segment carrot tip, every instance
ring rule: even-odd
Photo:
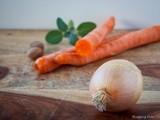
[[[92,47],[89,41],[84,39],[82,39],[78,41],[75,46],[76,48],[76,52],[81,56],[87,56],[92,53]]]
[[[42,58],[37,59],[34,64],[34,70],[39,73],[45,73],[44,68],[44,62],[46,61],[45,58],[42,57]]]
[[[39,63],[34,63],[34,70],[38,72],[39,74],[40,68],[38,64]]]
[[[37,59],[34,64],[34,66],[33,66],[35,71],[39,73],[46,73],[58,67],[59,65],[50,60],[45,57],[40,57],[42,58]]]

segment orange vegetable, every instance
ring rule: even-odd
[[[65,50],[60,51],[46,56],[40,58],[35,61],[34,66],[35,70],[39,73],[44,73],[49,72],[64,64],[68,64],[78,66],[82,65],[87,64],[89,63],[105,57],[115,55],[122,52],[132,48],[147,44],[158,41],[160,41],[160,26],[155,26],[148,28],[126,34],[127,33],[120,34],[106,38],[103,41],[97,48],[97,49],[88,56],[81,56],[76,52],[75,47],[69,48]]]
[[[75,48],[76,46],[76,51],[79,55],[83,56],[87,56],[91,54],[97,47],[98,46],[99,46],[105,37],[106,35],[107,34],[113,30],[115,23],[115,19],[113,16],[109,17],[107,21],[103,24],[100,26],[96,28],[85,36],[76,42]]]
[[[109,35],[106,37],[104,39],[101,44],[105,44],[118,39],[123,36],[129,33],[128,31],[124,32],[126,31],[118,33],[110,35]]]
[[[133,32],[131,32],[123,36],[116,40],[114,40],[105,44],[102,44],[97,47],[97,49],[88,56],[81,56],[77,53],[76,52],[68,53],[63,53],[56,56],[56,61],[60,64],[68,64],[78,66],[90,63],[97,60],[108,56],[112,56],[120,53],[129,49],[143,45],[158,41],[160,41],[160,26],[155,26],[148,28]]]
[[[41,73],[40,74],[49,72],[59,67],[61,65],[59,64],[55,61],[55,59],[58,55],[66,53],[70,54],[70,55],[74,53],[75,54],[76,52],[75,47],[71,47],[73,48],[70,48],[60,51],[53,53],[49,55],[44,56],[39,58],[35,61],[34,66],[35,71],[37,71],[37,73]],[[120,33],[113,36],[111,36],[107,38],[106,38],[101,42],[104,43],[109,43],[109,42],[117,39],[121,37],[127,33],[125,31],[124,33]]]
[[[70,52],[75,51],[75,48],[73,47],[71,48],[70,48],[60,51],[56,52],[52,54],[41,57],[37,59],[34,63],[34,68],[36,72],[40,74],[49,72],[59,67],[61,65],[59,64],[55,61],[55,57],[60,54],[63,53],[69,52],[72,53]]]

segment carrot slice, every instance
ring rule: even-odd
[[[97,47],[98,46],[99,46],[105,37],[106,35],[107,34],[113,30],[115,23],[115,18],[113,16],[109,17],[101,26],[99,26],[85,36],[84,37],[77,41],[75,47],[76,47],[76,51],[79,55],[83,56],[87,56],[91,54]]]

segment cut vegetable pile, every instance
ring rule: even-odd
[[[115,23],[115,18],[111,15],[102,25],[95,28],[95,29],[79,40],[76,43],[75,47],[70,48],[56,52],[46,56],[41,57],[35,61],[34,65],[34,69],[40,74],[49,72],[57,68],[62,65],[66,64],[78,66],[84,65],[106,57],[112,56],[123,52],[129,49],[137,47],[143,45],[158,41],[160,41],[160,25],[154,26],[153,26],[135,31],[126,33],[120,33],[113,36],[107,37],[107,33],[108,35],[114,29]]]

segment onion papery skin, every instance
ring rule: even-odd
[[[140,70],[138,68],[135,64],[126,60],[120,59],[115,59],[117,60],[112,60],[105,63],[98,68],[94,73],[91,79],[89,87],[90,92],[92,96],[92,99],[96,107],[99,111],[103,111],[118,112],[126,110],[133,106],[138,100],[142,92],[143,88],[143,77]]]

